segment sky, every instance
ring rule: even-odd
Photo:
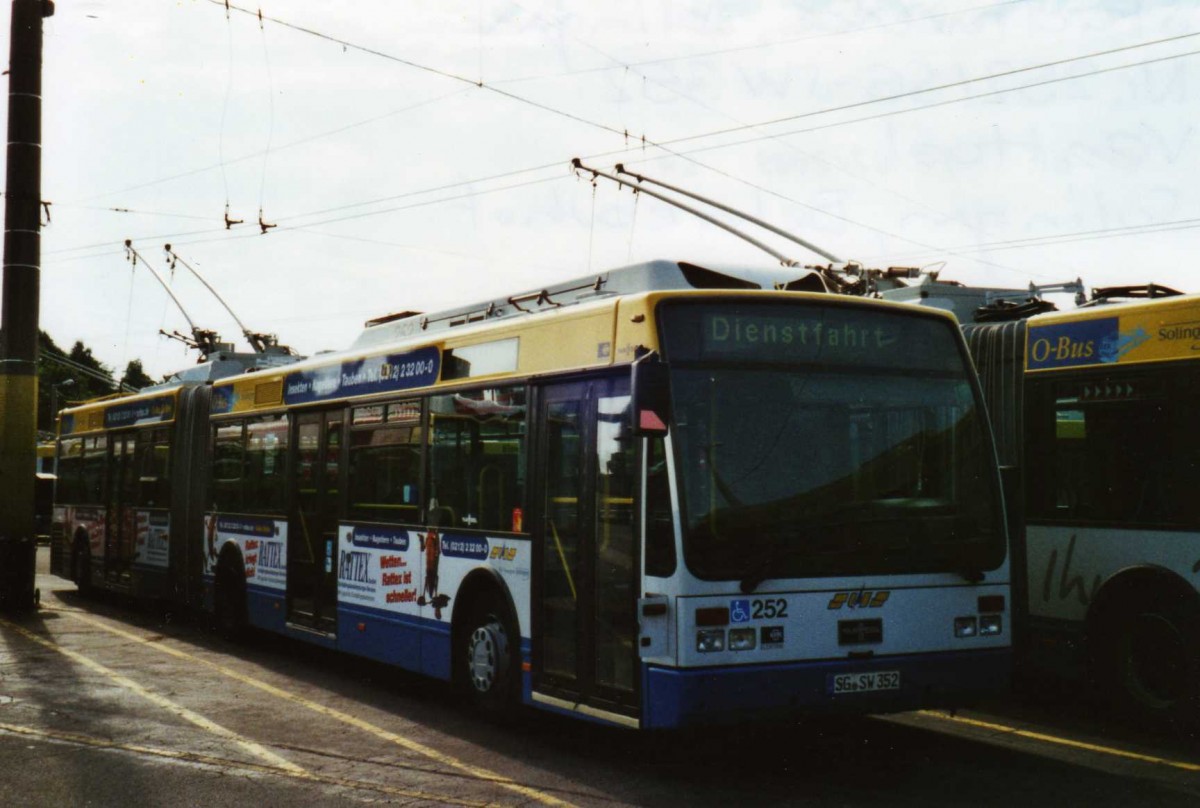
[[[1200,90],[1200,4],[1193,2],[897,0],[684,0],[359,2],[214,0],[60,0],[44,27],[43,198],[52,204],[42,238],[41,325],[60,346],[83,340],[103,363],[118,370],[137,357],[154,378],[195,362],[197,354],[158,332],[188,331],[188,323],[148,270],[160,272],[196,323],[246,347],[236,323],[181,265],[170,271],[163,244],[203,274],[251,330],[273,332],[303,354],[348,347],[367,319],[397,310],[435,311],[659,258],[709,265],[774,266],[775,259],[697,218],[615,184],[571,172],[572,157],[609,173],[616,163],[747,211],[846,259],[874,266],[940,267],[942,280],[1016,287],[1081,279],[1088,287],[1153,282],[1200,292],[1200,140],[1195,112]],[[817,254],[758,231],[774,248],[801,262],[826,263]],[[143,260],[132,266],[123,245],[128,238]]]

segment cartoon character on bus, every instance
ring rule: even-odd
[[[218,558],[218,553],[216,543],[217,536],[216,536],[218,520],[216,513],[206,517],[206,545],[208,560],[208,566],[214,567]]]
[[[450,597],[438,592],[438,574],[441,552],[441,542],[436,529],[432,528],[419,537],[420,549],[425,553],[425,573],[422,593],[417,602],[419,606],[431,605],[434,609],[435,619],[442,619],[442,609],[448,605]]]

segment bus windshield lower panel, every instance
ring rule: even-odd
[[[860,318],[852,327],[884,334],[877,321],[902,321],[893,328],[919,332],[924,358],[914,362],[908,346],[898,352],[799,350],[795,367],[782,362],[789,354],[757,342],[732,347],[742,361],[705,364],[704,359],[733,359],[705,349],[705,332],[714,318],[709,310],[683,310],[665,318],[666,326],[685,324],[694,338],[671,358],[674,440],[681,470],[686,564],[696,576],[710,580],[740,580],[751,588],[765,579],[942,572],[980,572],[998,567],[1006,555],[998,511],[993,452],[957,342],[946,324],[872,311],[817,310],[813,315],[828,329],[847,327],[832,318]],[[720,315],[722,334],[732,333],[730,322],[763,327],[796,315],[776,306]]]

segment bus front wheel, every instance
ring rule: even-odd
[[[475,606],[465,624],[461,640],[462,655],[459,662],[459,677],[468,699],[480,711],[492,717],[506,716],[516,705],[519,665],[516,652],[518,641],[513,622],[507,610],[495,595],[485,595]]]
[[[1193,607],[1171,609],[1160,603],[1132,604],[1110,620],[1107,628],[1102,660],[1105,683],[1118,704],[1135,717],[1165,723],[1190,723],[1200,717],[1200,611]]]

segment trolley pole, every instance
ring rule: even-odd
[[[35,582],[36,542],[34,534],[34,488],[36,456],[36,420],[40,263],[41,191],[41,87],[43,18],[53,15],[54,7],[52,0],[13,0],[11,21],[3,276],[0,304],[0,532],[0,606],[17,609],[30,608],[36,600]]]

